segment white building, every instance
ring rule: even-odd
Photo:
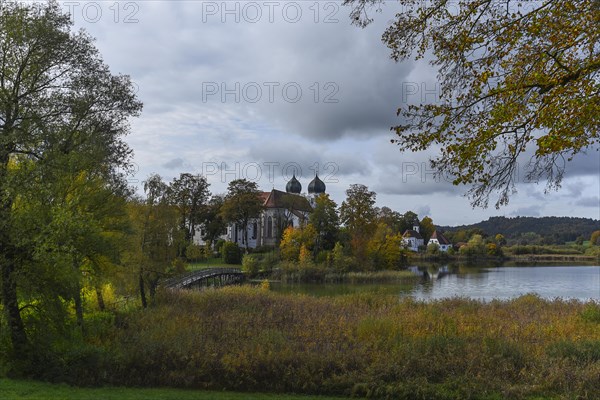
[[[415,223],[412,230],[406,230],[403,235],[402,244],[408,249],[412,251],[417,252],[420,246],[424,246],[424,240],[419,231],[419,227],[418,223]]]
[[[446,252],[447,251],[451,248],[452,248],[452,243],[440,232],[436,230],[435,230],[432,235],[428,243],[434,243],[438,245],[440,251]]]

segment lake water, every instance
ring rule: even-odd
[[[600,266],[575,266],[571,265],[551,266],[512,266],[490,267],[469,267],[453,265],[433,266],[414,266],[409,269],[422,278],[414,283],[354,284],[276,284],[271,286],[277,291],[303,293],[320,296],[324,295],[328,296],[361,292],[378,292],[403,296],[410,296],[422,300],[438,299],[459,296],[488,301],[494,299],[509,299],[530,293],[534,293],[544,298],[551,299],[557,298],[587,300],[591,299],[600,300]]]

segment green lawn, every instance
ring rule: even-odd
[[[276,394],[260,394],[204,391],[169,389],[143,389],[110,387],[104,388],[76,388],[61,384],[53,384],[31,381],[22,381],[6,379],[0,379],[0,399],[5,400],[19,399],[36,400],[141,400],[260,400],[278,399],[289,400],[334,400],[339,398],[315,396],[284,395]]]

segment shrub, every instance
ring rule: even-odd
[[[251,255],[245,255],[243,256],[242,265],[242,270],[246,273],[251,276],[255,276],[259,271],[259,265],[258,261],[255,256]]]
[[[221,254],[222,248],[225,243],[227,243],[227,241],[223,239],[218,239],[214,246],[215,251],[220,254]]]
[[[227,264],[240,264],[242,256],[242,251],[236,243],[230,242],[225,242],[221,248],[221,253],[223,261]]]
[[[426,251],[428,255],[439,255],[440,251],[439,246],[437,243],[429,243],[427,246],[427,251]]]
[[[257,247],[252,250],[253,253],[258,253],[260,254],[264,253],[268,253],[273,251],[277,248],[274,246],[267,245],[263,245]]]
[[[600,341],[585,340],[576,342],[562,340],[549,347],[548,353],[551,357],[568,359],[578,364],[582,364],[583,365],[600,361]]]
[[[581,313],[581,316],[584,321],[595,323],[600,323],[600,305],[591,303],[590,304],[586,304],[586,305]]]
[[[186,264],[183,258],[177,258],[172,261],[171,268],[171,272],[173,272],[179,274],[184,273],[186,270]]]
[[[206,260],[205,248],[199,245],[197,245],[192,243],[187,246],[186,251],[186,257],[188,261],[190,261],[201,262]]]

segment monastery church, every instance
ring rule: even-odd
[[[302,185],[294,175],[287,184],[285,192],[275,189],[260,194],[265,209],[260,217],[248,224],[248,247],[253,248],[264,246],[277,246],[277,240],[283,230],[289,226],[299,227],[306,222],[315,205],[315,200],[320,194],[325,193],[326,187],[325,183],[317,176],[308,184],[308,195],[302,194]],[[231,224],[227,229],[226,240],[237,243],[241,247],[246,247],[245,236],[241,227]]]

